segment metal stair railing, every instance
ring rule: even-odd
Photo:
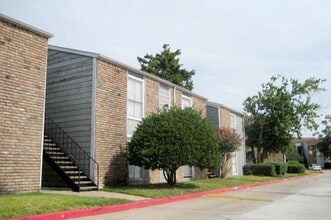
[[[95,173],[95,169],[97,171],[96,180],[97,178],[96,184],[99,189],[99,165],[96,161],[90,154],[80,147],[78,143],[74,140],[55,122],[47,115],[45,115],[44,133],[54,141],[58,146],[62,150],[70,157],[75,164],[79,169],[79,171],[83,171],[87,175],[88,175],[91,180],[95,182],[94,178],[91,175],[90,169],[92,169]],[[80,187],[80,176],[79,174],[78,185]],[[91,163],[91,168],[89,167]]]

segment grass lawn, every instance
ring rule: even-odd
[[[27,194],[5,195],[0,196],[0,219],[16,217],[21,217],[31,215],[48,213],[58,211],[62,211],[102,206],[118,204],[122,204],[128,202],[127,200],[103,198],[73,196],[39,193],[31,193]],[[119,187],[105,188],[104,191],[115,192],[142,196],[150,198],[158,198],[191,193],[222,188],[267,181],[280,178],[286,178],[313,173],[307,170],[305,174],[288,174],[282,177],[247,176],[233,177],[222,179],[217,178],[213,179],[194,180],[182,183],[178,183],[175,187],[171,187],[166,184],[156,184],[140,186],[133,186]]]
[[[301,174],[287,174],[287,175],[280,177],[253,176],[247,176],[231,177],[223,179],[217,178],[212,179],[192,180],[193,181],[179,183],[175,186],[171,187],[167,184],[155,184],[139,186],[112,187],[103,189],[105,191],[122,193],[141,196],[151,198],[159,198],[164,197],[184,194],[197,192],[228,187],[232,187],[241,185],[267,181],[275,179],[284,178],[288,178],[300,175]]]
[[[48,213],[57,211],[61,211],[86,208],[100,206],[110,205],[129,202],[126,200],[105,198],[87,197],[74,196],[58,195],[42,193],[27,193],[29,194],[6,195],[0,196],[0,219],[16,217],[39,214]]]

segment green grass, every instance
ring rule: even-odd
[[[231,177],[224,179],[217,178],[213,179],[192,180],[188,182],[178,183],[176,186],[172,187],[167,184],[155,184],[139,186],[131,186],[119,187],[105,188],[104,191],[115,192],[123,193],[151,198],[158,198],[184,194],[197,192],[228,187],[232,187],[241,185],[254,183],[267,181],[279,178],[279,177],[252,176],[241,176],[239,177]],[[290,177],[289,175],[284,177]]]
[[[58,211],[63,211],[77,209],[81,209],[109,205],[120,204],[128,202],[127,200],[103,198],[91,197],[72,196],[40,193],[30,193],[28,194],[4,195],[0,197],[0,219],[48,213]],[[158,198],[197,192],[228,187],[232,187],[241,185],[267,181],[280,178],[287,178],[315,173],[307,170],[305,174],[288,174],[282,177],[249,176],[231,177],[224,179],[214,178],[216,179],[211,179],[193,180],[188,182],[180,183],[173,187],[171,187],[166,184],[155,184],[140,186],[133,186],[119,187],[105,188],[104,191],[115,192],[141,196],[151,198]]]
[[[89,197],[71,196],[40,193],[29,193],[27,194],[6,195],[0,196],[0,219],[7,218],[18,217],[30,215],[40,214],[53,212],[57,211],[61,211],[77,209],[81,209],[91,207],[110,205],[129,202],[126,200],[105,198]]]

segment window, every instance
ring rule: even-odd
[[[187,95],[182,95],[182,107],[183,109],[186,108],[192,107],[192,101],[191,97],[185,96]]]
[[[236,129],[236,116],[234,114],[230,114],[230,128]]]
[[[182,109],[188,108],[192,107],[192,101],[191,97],[185,96],[187,95],[182,95]],[[193,167],[188,165],[184,166],[184,178],[193,178]]]
[[[143,115],[143,80],[138,78],[136,78],[129,76],[128,81],[128,100],[127,104],[128,106],[128,110],[127,115],[128,113],[128,118],[132,118],[134,119],[141,120]]]
[[[164,85],[160,84],[159,91],[159,109],[169,108],[171,107],[170,104],[170,91],[169,87]]]
[[[184,165],[184,178],[193,178],[193,166],[186,165],[185,167]]]
[[[144,113],[144,83],[143,79],[129,75],[128,77],[127,98],[127,133],[128,141],[133,134],[136,129],[137,126],[141,121],[143,117]],[[143,178],[143,170],[141,167],[137,166],[129,165],[128,169],[129,173],[129,179],[134,180],[142,180]]]
[[[131,76],[129,76],[128,79],[128,86],[127,91],[128,95],[127,102],[127,133],[128,137],[131,137],[137,126],[139,124],[143,117],[144,113],[144,87],[143,80],[139,78]]]
[[[129,166],[129,179],[142,179],[142,168],[138,166],[130,165]]]

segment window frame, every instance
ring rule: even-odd
[[[141,118],[138,118],[130,116],[127,115],[127,118],[130,119],[134,120],[141,121],[145,114],[145,84],[144,79],[139,78],[131,75],[128,75],[128,80],[134,80],[140,82],[142,86],[142,91],[141,98],[142,96],[141,102],[137,102],[139,101],[129,99],[129,97],[127,94],[127,105],[129,101],[136,103],[142,104],[141,105]],[[128,91],[129,89],[129,85],[127,89]]]
[[[193,102],[192,97],[182,94],[181,99],[181,105],[182,109],[187,108],[192,108],[193,104]],[[190,106],[188,107],[184,107],[183,103],[183,99],[189,100],[190,104]]]

